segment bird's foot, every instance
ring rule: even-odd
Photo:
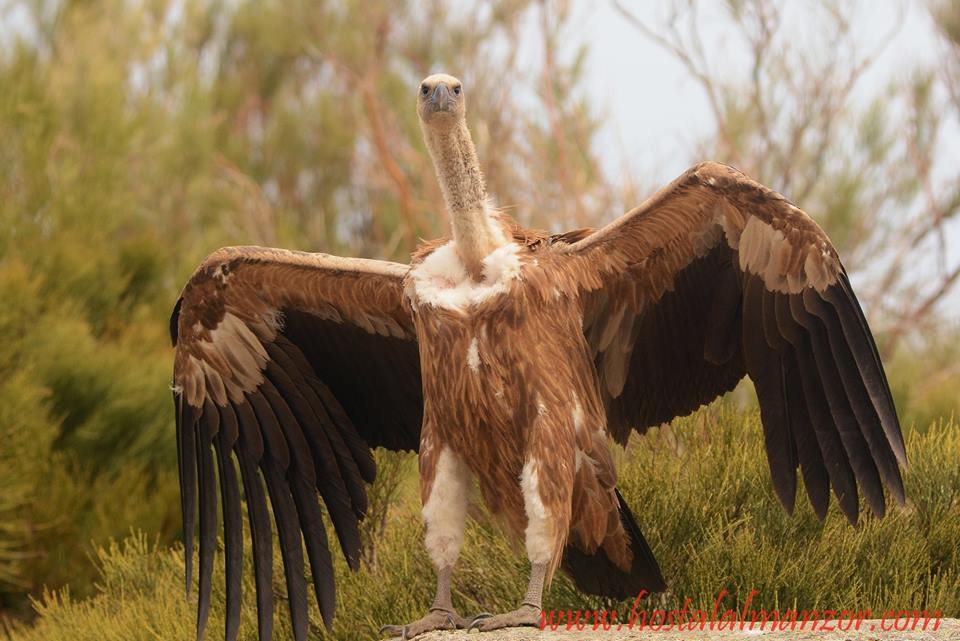
[[[389,634],[391,638],[396,638],[406,641],[425,633],[436,630],[450,630],[466,628],[470,621],[452,610],[433,608],[424,617],[406,625],[384,625],[380,630],[380,635]]]
[[[528,626],[537,627],[541,626],[541,608],[525,602],[518,608],[512,611],[497,615],[482,614],[477,616],[470,622],[468,630],[476,629],[482,632],[511,627],[523,627]]]

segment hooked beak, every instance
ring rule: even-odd
[[[432,94],[429,101],[434,111],[449,111],[452,107],[453,101],[447,88],[443,83],[437,85]]]

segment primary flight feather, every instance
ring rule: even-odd
[[[664,579],[634,517],[618,491],[608,437],[625,444],[630,434],[692,412],[750,376],[757,391],[769,464],[776,494],[788,512],[794,508],[798,467],[817,516],[824,518],[831,488],[849,522],[857,523],[860,492],[878,517],[885,512],[884,485],[899,503],[905,499],[899,466],[906,463],[902,434],[876,346],[835,249],[814,220],[783,197],[724,164],[699,163],[637,208],[602,229],[554,235],[522,228],[491,206],[465,116],[465,90],[458,79],[438,73],[417,86],[417,112],[448,210],[452,235],[417,248],[409,265],[257,247],[222,248],[206,259],[188,281],[174,310],[170,331],[175,346],[174,387],[188,591],[191,585],[194,532],[199,529],[198,640],[209,616],[218,504],[222,505],[226,578],[226,640],[238,635],[243,551],[241,487],[250,524],[260,639],[271,638],[273,527],[280,545],[295,640],[307,637],[307,562],[323,620],[332,624],[336,591],[320,498],[348,563],[357,568],[361,544],[358,524],[366,511],[366,485],[375,479],[371,447],[418,451],[426,546],[439,576],[433,605],[422,619],[383,630],[407,638],[435,629],[472,626],[484,630],[539,623],[542,589],[560,566],[584,592],[618,598],[665,589]],[[528,591],[518,609],[507,613],[464,618],[450,604],[450,578],[462,544],[470,488],[475,484],[510,536],[523,541],[532,566]]]

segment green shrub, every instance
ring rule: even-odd
[[[905,476],[908,504],[890,508],[884,520],[865,515],[857,528],[850,527],[834,504],[821,524],[801,495],[795,515],[784,514],[772,491],[757,415],[730,410],[721,403],[633,441],[627,451],[620,453],[620,486],[661,564],[670,590],[645,602],[648,606],[681,607],[688,596],[695,607],[710,610],[721,589],[731,592],[724,605],[738,607],[751,589],[760,590],[751,605],[757,609],[778,607],[870,609],[878,615],[885,609],[937,609],[947,616],[960,616],[960,554],[956,544],[960,521],[960,425],[937,423],[922,431],[908,430],[906,437],[911,464]],[[194,636],[195,602],[183,599],[181,546],[167,548],[141,534],[99,549],[97,595],[77,601],[66,591],[47,593],[36,605],[38,616],[35,627],[12,630],[11,641],[26,641],[68,638],[78,641],[190,640]],[[377,628],[385,622],[407,622],[422,615],[433,596],[434,574],[422,544],[414,456],[379,454],[383,465],[389,458],[400,472],[378,482],[373,493],[389,497],[390,510],[382,533],[376,533],[377,561],[352,574],[337,558],[338,612],[333,635],[324,632],[316,608],[311,609],[312,639],[374,638]],[[454,603],[463,614],[512,608],[523,595],[527,568],[522,552],[514,550],[480,511],[471,525],[454,581]],[[545,608],[586,608],[618,606],[626,613],[630,606],[582,596],[560,575],[545,596]],[[241,639],[256,639],[252,576],[248,554]],[[222,569],[218,564],[208,639],[221,635],[224,597]],[[277,639],[290,635],[282,602],[276,610]],[[284,594],[279,554],[275,563],[275,594]]]

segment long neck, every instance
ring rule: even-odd
[[[459,256],[470,276],[478,281],[482,279],[482,259],[506,240],[499,222],[492,217],[488,209],[486,189],[473,142],[465,122],[461,121],[448,128],[440,130],[425,128],[425,140],[431,155],[450,216],[453,235]]]

